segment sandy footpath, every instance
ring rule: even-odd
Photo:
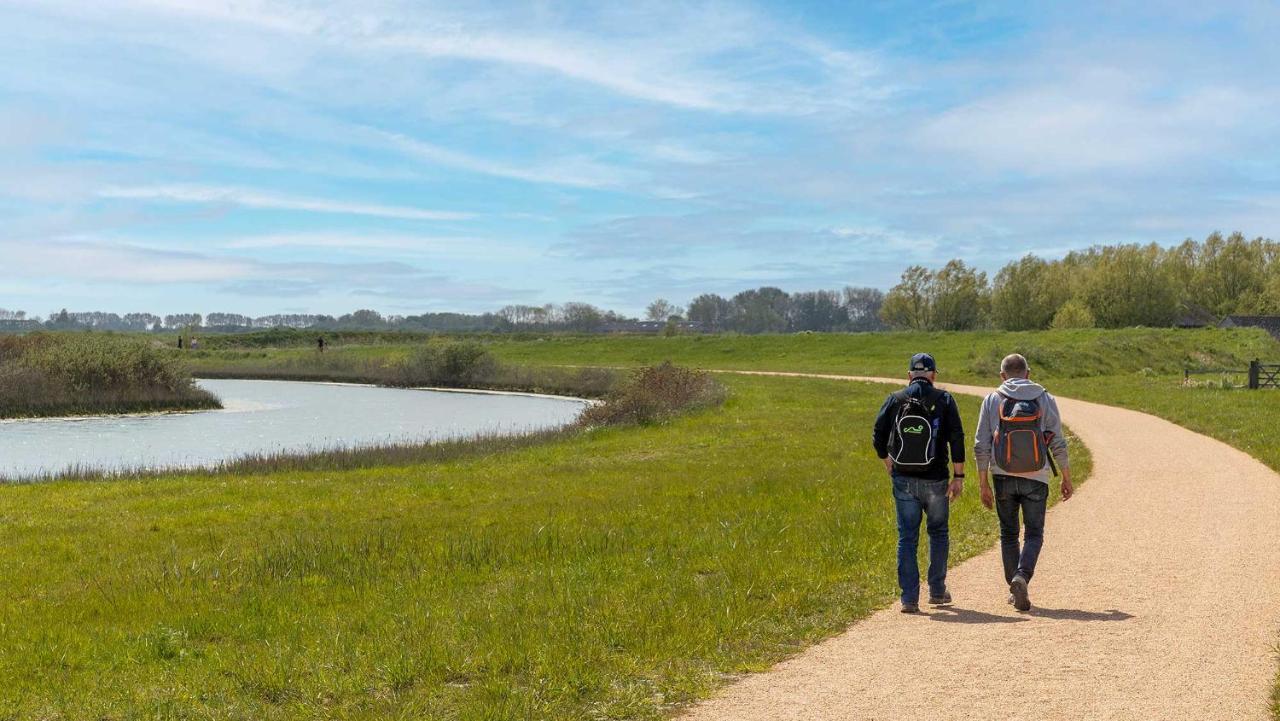
[[[1007,605],[998,547],[951,569],[947,582],[956,602],[950,607],[922,607],[922,616],[899,614],[896,604],[763,673],[748,676],[683,715],[687,721],[732,721],[798,719],[1266,719],[1277,664],[1273,652],[1280,626],[1280,476],[1241,451],[1148,414],[1059,398],[1063,419],[1094,454],[1094,472],[1073,499],[1049,510],[1045,544],[1031,589],[1032,611],[1023,615]],[[780,374],[892,383],[900,380],[809,374]],[[948,385],[953,392],[986,395],[988,388]],[[970,480],[964,492],[977,494],[977,479]],[[965,418],[968,433],[977,420]]]

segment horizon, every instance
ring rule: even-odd
[[[472,4],[465,11],[397,3],[246,2],[215,6],[181,0],[129,0],[86,7],[67,1],[0,0],[4,66],[0,70],[0,233],[0,306],[43,316],[51,310],[340,315],[368,307],[387,315],[494,312],[505,305],[583,302],[639,318],[656,297],[683,305],[696,295],[770,286],[792,292],[853,286],[889,289],[908,265],[939,266],[954,256],[989,274],[1028,252],[1050,259],[1100,244],[1180,242],[1238,230],[1250,238],[1280,236],[1280,176],[1264,150],[1280,139],[1277,31],[1280,8],[1240,2],[1208,8],[1184,5],[894,4],[832,9],[821,3],[630,4],[624,7]]]

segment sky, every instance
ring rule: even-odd
[[[1272,2],[816,2],[436,3],[416,0],[0,0],[0,306],[45,315],[54,310],[338,314],[365,307],[392,314],[494,310],[504,305],[580,301],[637,315],[658,296],[683,304],[698,294],[770,285],[793,291],[856,285],[889,288],[910,263],[937,266],[956,256],[988,272],[1029,252],[1052,258],[1096,244],[1179,241],[1219,231],[1280,238],[1280,8]]]

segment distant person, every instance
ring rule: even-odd
[[[197,338],[193,337],[190,341],[190,350],[198,350],[198,343],[199,343]]]
[[[318,352],[323,353],[325,348],[325,340],[323,336],[317,336],[317,344]]]
[[[907,387],[889,395],[879,412],[873,428],[873,447],[891,476],[898,528],[897,572],[903,613],[919,613],[920,577],[917,558],[921,520],[926,517],[930,551],[927,576],[930,605],[950,604],[953,598],[945,585],[949,550],[949,503],[960,496],[963,486],[966,442],[959,412],[952,395],[935,387],[936,363],[932,355],[920,353],[910,359]]]
[[[177,340],[177,348],[179,349],[183,349],[184,345],[183,337],[179,336]]]
[[[1029,365],[1022,355],[1012,354],[1002,359],[1000,376],[1003,382],[998,390],[987,396],[981,407],[974,448],[979,477],[981,502],[989,509],[995,508],[998,514],[1004,576],[1010,592],[1009,600],[1020,612],[1031,609],[1028,586],[1034,574],[1042,543],[1051,471],[1061,474],[1062,500],[1070,499],[1074,490],[1070,478],[1068,447],[1056,401],[1041,385],[1031,381]],[[1019,512],[1025,532],[1021,548]],[[994,493],[988,482],[989,471],[994,478]]]

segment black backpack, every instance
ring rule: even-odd
[[[906,390],[897,391],[892,395],[899,403],[890,432],[889,441],[889,454],[896,467],[911,470],[922,470],[932,465],[937,457],[937,436],[941,419],[936,412],[939,402],[946,397],[946,392],[929,388],[922,399],[907,395]]]

